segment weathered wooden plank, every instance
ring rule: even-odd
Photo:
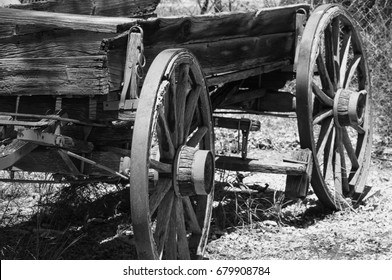
[[[16,27],[15,24],[9,23],[3,23],[1,24],[0,25],[0,38],[7,37],[15,35],[16,31]]]
[[[306,164],[306,171],[302,175],[298,176],[288,175],[286,179],[286,183],[285,194],[287,198],[295,199],[300,198],[304,198],[307,194],[308,188],[310,183],[313,164],[313,160],[312,153],[309,149],[303,149],[305,150],[296,151],[292,153],[292,160],[302,162]]]
[[[96,0],[92,1],[80,0],[49,0],[45,1],[24,1],[24,4],[19,4],[9,5],[8,8],[32,10],[67,13],[110,16],[138,16],[153,13],[160,0],[111,0],[108,4],[108,0]]]
[[[14,95],[18,94],[37,95],[94,95],[107,94],[109,90],[108,71],[107,69],[106,56],[86,56],[82,57],[49,58],[17,59],[0,59],[0,95]]]
[[[238,157],[220,156],[216,156],[215,167],[222,169],[236,171],[243,171],[258,172],[279,174],[298,175],[302,175],[306,170],[306,164],[301,164],[282,162],[269,162],[265,160],[248,159],[244,160]]]
[[[107,37],[110,33],[103,33],[87,31],[74,31],[69,29],[57,30],[52,29],[33,33],[29,33],[21,35],[14,35],[1,38],[0,43],[0,59],[7,58],[19,58],[59,57],[80,56],[93,55],[102,55],[106,53],[100,49],[101,42],[103,38]]]
[[[206,76],[207,82],[209,86],[214,85],[219,85],[223,83],[227,83],[230,82],[243,80],[248,78],[258,76],[262,74],[277,70],[281,70],[283,68],[292,64],[292,57],[280,60],[274,62],[266,63],[257,67],[245,69],[241,69],[223,73],[213,74]]]
[[[129,25],[133,25],[137,23],[136,19],[121,17],[107,17],[101,16],[81,15],[61,13],[53,13],[41,11],[35,11],[15,9],[0,8],[0,25],[6,24],[23,25],[35,25],[39,27],[58,28],[67,28],[75,30],[81,30],[108,33],[117,33],[124,30],[122,26],[125,24]]]
[[[75,119],[82,121],[86,121],[91,120],[90,116],[95,114],[95,119],[102,121],[118,120],[118,111],[103,111],[103,103],[106,99],[106,95],[97,95],[94,97],[80,95],[75,97],[75,95],[71,97],[63,97],[61,106],[60,108],[63,114],[67,114],[68,118]],[[1,96],[0,108],[0,112],[14,113],[16,112],[26,114],[46,115],[49,113],[54,113],[56,110],[56,100],[55,96],[44,95],[24,96],[19,96],[18,107],[17,106],[17,97],[12,95],[13,96]],[[96,106],[90,107],[90,100],[96,104]]]
[[[279,33],[277,34],[263,35],[259,37],[251,37],[228,39],[207,43],[199,43],[172,45],[155,44],[150,46],[145,45],[145,55],[147,60],[146,71],[154,58],[163,50],[173,48],[185,48],[191,51],[197,58],[205,75],[211,77],[222,73],[226,74],[235,71],[258,68],[258,72],[262,71],[262,66],[270,64],[277,61],[286,61],[286,63],[280,63],[279,65],[286,65],[288,61],[293,59],[295,33]],[[110,74],[111,90],[119,89],[121,85],[125,60],[125,49],[123,49],[109,51],[108,56]],[[247,77],[245,76],[239,76],[239,80]]]
[[[237,109],[239,108],[246,111],[273,112],[294,112],[296,108],[296,101],[295,97],[291,92],[287,92],[270,90],[248,90],[242,92],[240,91],[231,98],[221,105],[220,108],[231,109]],[[257,97],[257,93],[260,93],[261,97]],[[239,101],[236,103],[234,102]]]
[[[253,120],[245,118],[237,118],[217,117],[213,117],[214,127],[221,127],[230,129],[241,130],[257,131],[260,129],[261,125],[260,121],[256,120]]]
[[[153,18],[146,20],[141,20],[137,22],[144,29],[144,40],[147,45],[160,43],[169,44],[181,44],[195,42],[212,42],[224,38],[247,37],[251,37],[270,34],[290,32],[295,32],[296,28],[296,11],[303,9],[309,11],[309,5],[301,4],[270,8],[265,8],[258,11],[248,12],[236,12],[201,15],[195,16],[174,17],[160,18]],[[124,35],[108,41],[108,48],[123,48],[126,44],[125,33]],[[126,22],[121,29],[127,30],[132,25]]]

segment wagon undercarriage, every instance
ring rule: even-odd
[[[321,202],[330,208],[341,209],[360,200],[366,191],[366,178],[370,160],[371,136],[371,96],[369,76],[364,50],[353,20],[339,5],[325,5],[312,12],[308,5],[294,5],[250,13],[174,18],[156,18],[140,20],[123,18],[105,18],[0,9],[2,47],[6,51],[0,54],[0,133],[2,144],[0,151],[0,167],[12,174],[0,180],[13,181],[12,173],[20,171],[53,173],[57,183],[96,180],[130,182],[132,222],[139,259],[188,259],[202,256],[207,241],[213,201],[215,168],[239,171],[278,173],[287,175],[286,196],[296,199],[305,197],[310,182]],[[260,121],[223,116],[229,111],[233,113],[247,113],[280,116],[289,114],[297,117],[301,149],[281,161],[268,162],[266,158],[247,159],[247,138],[250,132],[260,128]],[[214,126],[241,131],[241,157],[214,156]],[[296,89],[285,89],[288,81],[295,82]],[[46,48],[45,56],[39,48]]]

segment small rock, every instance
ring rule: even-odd
[[[384,154],[382,155],[392,155],[392,148],[388,148],[390,147],[386,148],[385,148],[382,153]]]
[[[277,222],[275,221],[269,220],[267,220],[263,222],[265,226],[271,227],[275,227],[278,226]]]

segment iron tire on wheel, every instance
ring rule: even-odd
[[[314,164],[311,183],[314,190],[320,201],[327,207],[333,209],[342,209],[351,204],[353,200],[358,200],[364,192],[369,168],[372,142],[371,91],[369,73],[364,48],[355,22],[340,5],[322,5],[313,12],[306,25],[299,48],[296,83],[297,83],[296,93],[298,125],[301,147],[312,149]]]
[[[140,259],[185,259],[202,257],[207,241],[212,210],[214,174],[214,143],[211,106],[208,92],[202,72],[195,57],[185,49],[172,49],[161,52],[155,59],[149,69],[142,88],[133,133],[130,169],[130,186],[131,214],[137,252]]]

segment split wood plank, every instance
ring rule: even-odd
[[[138,20],[124,17],[109,17],[99,16],[83,15],[60,13],[53,13],[42,11],[35,11],[15,9],[0,8],[0,24],[27,25],[52,28],[67,28],[75,30],[81,30],[97,32],[112,33],[116,33],[124,31],[124,29],[120,27],[126,24],[129,26],[136,24]]]
[[[136,16],[145,15],[153,13],[160,0],[111,0],[109,4],[107,0],[82,1],[78,0],[49,0],[47,1],[29,1],[23,4],[17,4],[9,5],[8,8],[54,12],[71,13],[75,14],[96,15],[119,17],[120,16]]]
[[[15,95],[19,94],[32,95],[98,95],[107,94],[109,91],[108,68],[107,70],[106,56],[86,56],[82,57],[64,57],[52,58],[14,59],[0,59],[0,95]]]

